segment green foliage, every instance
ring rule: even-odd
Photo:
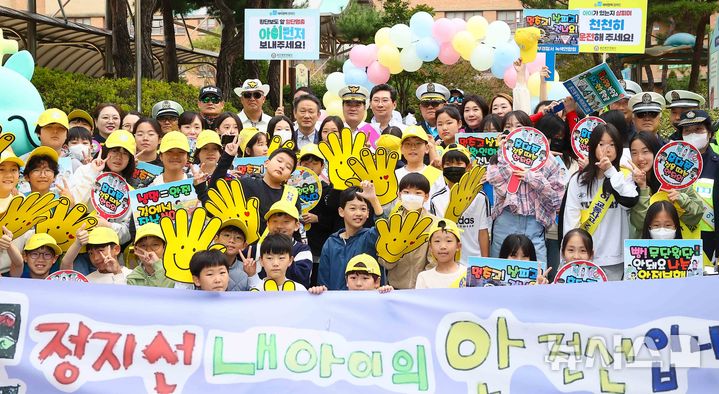
[[[219,35],[221,33],[221,29],[219,27],[214,29],[214,31],[219,36],[210,35],[208,34],[196,39],[192,42],[195,48],[197,48],[217,52],[219,52],[221,44],[221,38]]]
[[[434,12],[433,8],[424,4],[419,4],[413,8],[409,8],[409,2],[402,0],[386,0],[381,4],[383,5],[382,22],[382,26],[390,27],[400,23],[408,24],[410,19],[413,14],[422,11],[427,12],[434,16]]]
[[[330,58],[325,64],[323,69],[326,74],[330,74],[334,72],[341,72],[343,69],[343,65],[346,59],[337,57],[338,58]]]
[[[593,58],[592,54],[584,53],[585,54],[567,55],[558,55],[556,59],[556,69],[558,72],[561,80],[564,81],[585,71],[596,65]]]
[[[120,78],[116,79],[93,78],[80,74],[69,73],[45,68],[36,67],[32,81],[43,99],[46,108],[56,107],[68,112],[75,108],[83,109],[89,112],[99,103],[107,102],[116,103],[126,111],[135,109],[135,81],[131,79]],[[197,98],[199,94],[199,89],[184,83],[170,83],[154,80],[143,80],[142,84],[143,94],[141,108],[143,114],[150,114],[152,106],[157,102],[167,99],[175,100],[182,105],[185,110],[197,110]],[[225,107],[228,111],[237,111],[229,102]]]
[[[371,43],[377,30],[382,27],[382,19],[380,14],[371,6],[359,4],[356,1],[352,0],[348,6],[337,19],[336,24],[338,31],[338,35],[341,40],[347,42],[355,42],[367,44]]]

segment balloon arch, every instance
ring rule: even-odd
[[[425,62],[431,62],[437,59],[445,65],[452,65],[463,59],[470,62],[473,68],[480,72],[490,71],[494,77],[502,79],[509,88],[515,88],[517,73],[512,63],[521,56],[527,65],[527,84],[533,101],[538,101],[540,82],[540,70],[545,64],[545,53],[537,53],[538,33],[533,32],[532,28],[518,29],[514,36],[505,21],[496,21],[489,23],[483,16],[473,16],[469,20],[441,18],[435,21],[427,12],[418,12],[411,17],[409,25],[401,24],[379,29],[375,35],[375,43],[368,45],[356,45],[349,51],[349,58],[343,63],[343,71],[329,74],[326,80],[327,93],[322,98],[328,115],[342,115],[342,102],[337,92],[346,85],[361,85],[371,90],[373,86],[388,82],[391,75],[419,70]],[[549,99],[560,99],[569,95],[555,73],[555,80],[548,82]]]

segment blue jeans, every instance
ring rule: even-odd
[[[517,215],[512,213],[508,210],[504,210],[493,222],[492,235],[492,240],[490,252],[491,257],[499,257],[501,246],[506,237],[512,234],[524,234],[531,240],[535,248],[538,262],[547,262],[547,252],[545,244],[545,229],[543,225],[536,220],[534,216]]]

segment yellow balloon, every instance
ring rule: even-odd
[[[389,70],[391,74],[398,74],[402,72],[404,70],[401,64],[397,63],[399,64],[393,65],[393,67],[389,67]]]
[[[379,47],[386,45],[393,46],[391,38],[391,29],[388,27],[383,27],[376,32],[375,37],[375,44]]]
[[[326,111],[328,116],[338,116],[342,118],[343,118],[343,110],[341,101],[334,101],[330,103],[330,105],[326,107]]]
[[[468,20],[466,24],[466,30],[470,32],[476,40],[480,40],[485,38],[488,25],[487,20],[483,16],[475,15]]]
[[[456,33],[452,41],[452,45],[455,50],[466,60],[470,60],[473,51],[477,44],[477,43],[473,35],[468,31],[463,31]]]
[[[397,67],[401,67],[400,56],[400,52],[396,47],[389,45],[385,45],[378,48],[377,60],[380,64],[390,69],[396,69]]]
[[[537,97],[539,96],[540,91],[540,87],[541,77],[539,72],[535,72],[529,76],[527,83],[527,86],[530,93],[530,96]]]
[[[322,101],[325,107],[326,108],[330,106],[333,102],[341,102],[341,99],[336,93],[328,91],[323,95]]]

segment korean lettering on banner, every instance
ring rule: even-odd
[[[261,176],[264,174],[265,170],[264,164],[268,157],[255,157],[239,158],[235,158],[233,162],[233,168],[232,172],[233,177],[241,177],[247,175],[257,175]]]
[[[711,232],[715,231],[715,222],[713,198],[714,179],[699,178],[692,186],[700,197],[703,208],[703,214],[702,219],[699,225],[700,230],[706,232]]]
[[[578,9],[579,17],[579,51],[583,53],[645,53],[645,40],[647,12],[647,0],[619,0],[604,2],[598,2],[594,0],[570,0],[569,9]]]
[[[535,262],[494,258],[476,257],[469,257],[468,262],[466,287],[476,287],[536,284],[539,263]]]
[[[245,13],[245,38],[245,53],[244,58],[250,60],[314,60],[319,59],[319,24],[320,20],[319,9],[248,9]]]
[[[144,162],[138,161],[134,170],[132,178],[137,182],[138,188],[145,187],[151,184],[155,178],[163,172],[163,168],[159,166]]]
[[[179,209],[185,209],[190,216],[198,204],[198,199],[194,188],[192,179],[184,180],[148,187],[130,192],[130,202],[132,209],[135,225],[138,227],[148,223],[155,223],[159,224],[162,217],[169,217],[174,220],[175,214]]]
[[[662,188],[667,190],[682,189],[689,187],[697,180],[702,172],[703,166],[703,160],[701,154],[694,146],[684,141],[675,141],[663,146],[656,154],[653,167],[655,175],[661,184]]]
[[[526,27],[536,27],[544,31],[538,43],[538,50],[542,52],[552,52],[564,54],[574,54],[579,53],[578,39],[579,37],[579,12],[575,10],[549,9],[524,9],[523,16]]]
[[[549,142],[542,132],[532,127],[520,127],[510,132],[507,136],[502,153],[507,161],[513,168],[524,169],[528,169],[531,171],[537,171],[547,162],[549,153]]]
[[[481,166],[488,165],[491,157],[496,155],[498,150],[498,139],[499,133],[495,132],[488,132],[486,133],[458,133],[456,136],[456,142],[467,148],[470,153],[472,161]]]
[[[683,278],[703,275],[703,260],[702,239],[648,240],[630,239],[625,241],[624,246],[625,280],[645,279]]]
[[[592,263],[592,262],[580,260],[565,263],[557,272],[555,276],[554,283],[589,283],[606,282],[607,280],[606,274],[602,268]]]
[[[585,114],[589,114],[602,108],[625,97],[626,93],[620,84],[617,78],[606,63],[602,63],[578,75],[563,83],[566,88]]]
[[[104,392],[111,386],[115,392],[167,394],[189,392],[227,393],[268,392],[291,381],[293,393],[304,394],[331,391],[353,394],[380,391],[399,393],[511,392],[557,392],[654,393],[714,392],[719,369],[719,324],[717,303],[686,303],[713,293],[716,283],[710,278],[657,282],[650,285],[622,281],[611,286],[529,286],[519,289],[476,289],[397,292],[381,295],[375,292],[325,293],[319,298],[308,294],[288,294],[278,303],[276,297],[257,297],[239,292],[217,296],[208,292],[176,292],[161,303],[145,302],[160,293],[151,288],[83,285],[82,294],[95,302],[72,306],[65,301],[77,295],[77,285],[9,278],[0,293],[0,344],[10,344],[8,352],[0,352],[0,389],[26,386],[18,377],[32,377],[32,392]],[[259,320],[249,320],[228,312],[239,305],[257,312]],[[635,312],[646,306],[647,299],[663,306],[649,319]],[[223,316],[217,319],[187,319],[187,312],[200,311],[207,316]],[[312,320],[306,318],[307,304],[321,302]],[[538,312],[537,303],[526,301],[537,298],[569,301],[546,303]],[[371,320],[364,314],[347,314],[343,311],[364,309],[373,311]],[[397,314],[395,309],[414,306],[417,314]],[[621,303],[624,308],[605,308],[607,301]],[[106,305],[114,303],[113,313],[107,313]],[[593,313],[578,313],[573,306]],[[325,325],[331,320],[333,329],[329,332]]]
[[[95,209],[100,216],[105,219],[115,219],[124,217],[130,211],[130,202],[129,195],[130,191],[129,186],[125,180],[118,174],[111,172],[100,173],[93,184],[91,201]]]

